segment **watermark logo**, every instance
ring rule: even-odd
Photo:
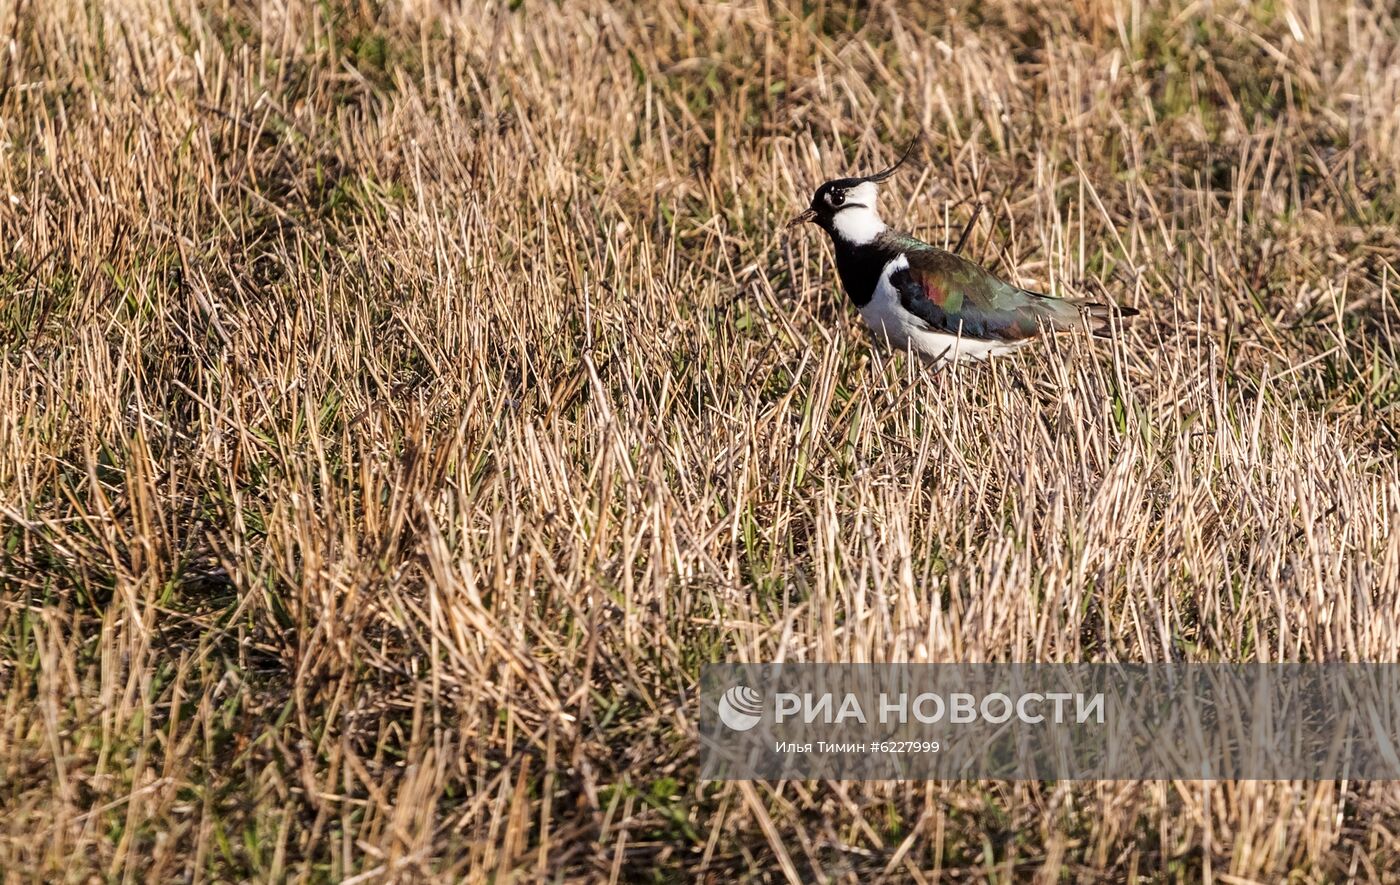
[[[701,673],[699,732],[702,778],[784,780],[1009,779],[1013,780],[1338,779],[1400,780],[1400,664],[865,664],[789,663],[706,664]]]
[[[720,719],[729,729],[742,732],[750,730],[760,721],[762,713],[762,696],[755,690],[745,685],[735,685],[723,693],[716,708]]]

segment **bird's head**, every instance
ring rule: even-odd
[[[859,178],[842,178],[825,182],[817,189],[807,210],[794,217],[789,223],[789,227],[808,222],[818,225],[834,238],[855,245],[869,242],[886,229],[877,210],[878,184],[891,176],[909,157],[916,140],[909,145],[896,163],[883,171]]]

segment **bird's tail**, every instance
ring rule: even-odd
[[[1111,337],[1114,333],[1114,324],[1112,320],[1116,318],[1119,326],[1125,325],[1124,321],[1138,315],[1139,311],[1133,308],[1111,304],[1083,301],[1076,303],[1083,314],[1096,324],[1092,329],[1092,334],[1097,337]]]

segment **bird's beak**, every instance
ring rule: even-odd
[[[786,227],[791,228],[806,222],[812,221],[816,216],[816,211],[810,208],[792,218],[788,223]]]

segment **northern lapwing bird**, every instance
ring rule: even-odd
[[[1055,297],[1013,286],[972,261],[887,227],[877,210],[878,184],[891,176],[909,156],[913,143],[890,168],[869,176],[828,181],[818,188],[808,209],[791,220],[789,227],[810,221],[825,230],[833,242],[838,273],[844,289],[878,339],[917,353],[936,364],[983,359],[1022,347],[1044,331],[1060,331],[1080,327],[1086,319],[1097,324],[1094,335],[1110,334],[1110,318],[1136,315],[1136,310],[1082,300]]]

